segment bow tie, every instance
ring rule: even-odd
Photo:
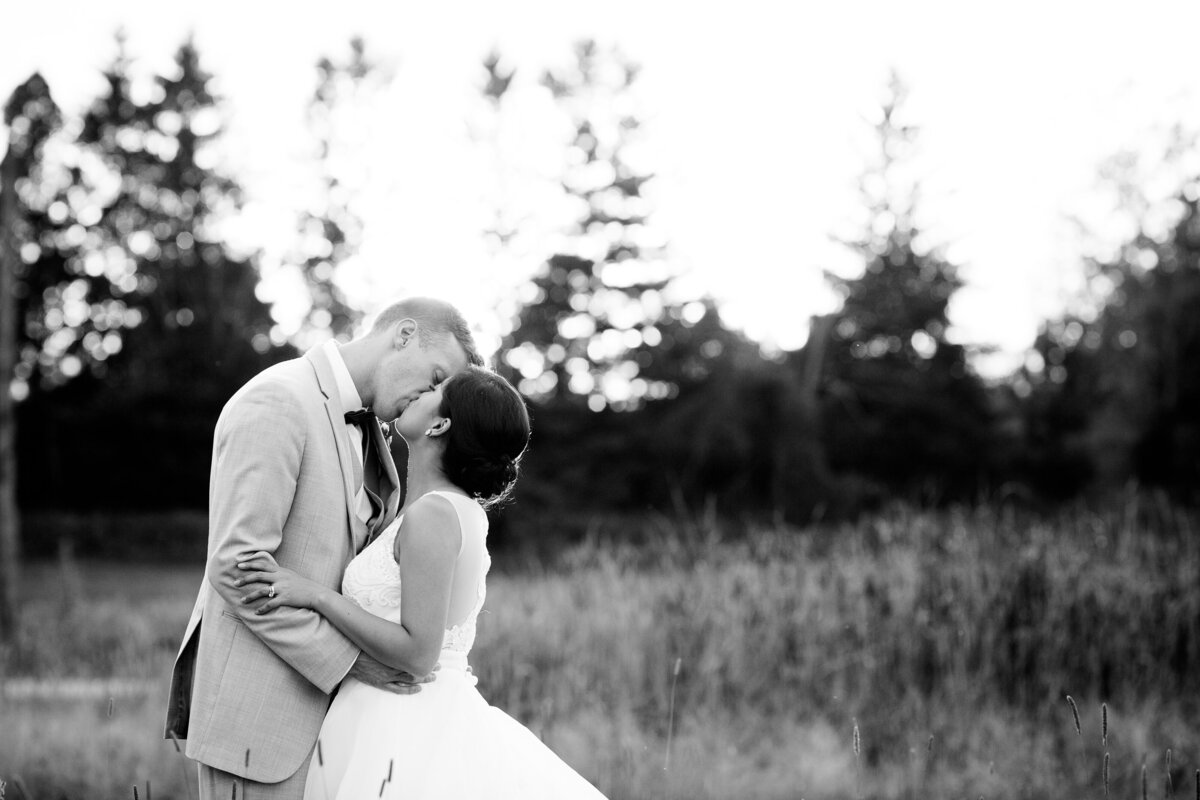
[[[362,408],[354,411],[346,412],[344,416],[346,424],[354,424],[366,428],[368,422],[373,422],[378,425],[378,419],[371,410],[366,408]]]

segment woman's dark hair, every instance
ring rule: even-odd
[[[482,368],[471,366],[455,375],[444,384],[439,414],[451,420],[442,467],[447,478],[485,506],[492,506],[507,499],[518,476],[519,464],[530,437],[530,420],[524,401],[515,389],[501,376]]]

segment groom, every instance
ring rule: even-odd
[[[246,384],[226,404],[216,426],[210,482],[208,564],[173,672],[165,735],[187,740],[186,755],[200,763],[201,800],[230,799],[236,785],[240,797],[301,799],[309,761],[333,691],[346,676],[398,692],[414,691],[412,677],[375,662],[312,610],[288,608],[262,616],[240,602],[236,562],[259,549],[272,553],[280,564],[331,587],[340,588],[344,568],[365,543],[395,518],[400,494],[395,466],[376,419],[395,419],[413,399],[471,364],[482,364],[464,319],[452,305],[415,297],[385,308],[366,335],[341,347],[330,341],[297,358],[268,368]],[[361,428],[345,416],[365,406],[373,411]]]

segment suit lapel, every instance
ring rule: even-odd
[[[342,401],[336,387],[336,381],[327,357],[318,344],[304,355],[313,367],[319,388],[324,397],[324,405],[336,446],[343,479],[346,511],[352,552],[357,553],[366,537],[365,525],[357,516],[355,497],[357,483],[355,476],[361,473],[361,467],[358,463],[345,421]]]

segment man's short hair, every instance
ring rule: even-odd
[[[451,336],[458,341],[467,357],[468,363],[474,366],[483,366],[483,360],[480,356],[465,319],[452,304],[432,298],[419,297],[405,299],[394,303],[381,311],[372,325],[369,335],[381,333],[407,317],[418,322],[418,344],[423,348],[440,341],[445,337]]]

